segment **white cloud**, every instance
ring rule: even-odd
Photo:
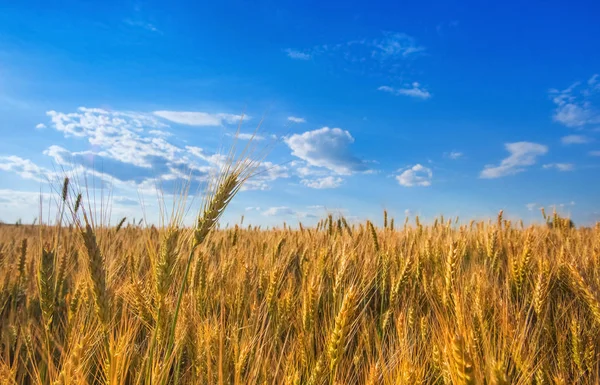
[[[323,170],[310,167],[302,166],[303,167],[298,167],[296,168],[296,172],[299,176],[305,178],[303,177],[318,175],[324,175],[328,172]]]
[[[553,117],[556,122],[563,124],[568,127],[580,127],[590,123],[596,123],[597,121],[589,107],[585,105],[578,105],[571,103],[566,103],[558,106]]]
[[[568,136],[564,136],[561,138],[561,142],[566,145],[577,144],[583,144],[588,143],[592,141],[592,138],[582,135],[566,135]]]
[[[412,211],[409,209],[405,209],[404,212],[405,217],[408,217],[412,215]]]
[[[266,190],[270,189],[270,183],[278,179],[289,178],[288,167],[284,165],[275,164],[268,161],[263,161],[256,171],[255,175],[244,183],[242,190]]]
[[[327,189],[336,188],[340,186],[343,181],[342,178],[331,176],[326,177],[314,179],[310,180],[311,179],[305,179],[301,180],[301,183],[308,187],[316,189]]]
[[[125,206],[139,206],[142,204],[141,203],[139,199],[135,199],[125,196],[113,196],[111,199],[112,202],[118,205]]]
[[[302,60],[309,60],[311,57],[311,55],[297,50],[289,49],[284,50],[287,54],[287,56],[293,59]]]
[[[152,135],[160,137],[164,137],[164,138],[172,136],[173,135],[169,132],[164,131],[160,130],[150,130],[147,132],[151,135]]]
[[[299,211],[286,206],[277,206],[275,207],[271,207],[262,212],[263,216],[273,217],[280,216],[293,216],[299,218],[316,218],[316,215],[310,212]]]
[[[286,143],[292,151],[293,155],[305,161],[312,166],[327,168],[337,174],[344,175],[349,175],[355,172],[365,171],[368,169],[363,162],[351,153],[349,147],[355,140],[348,131],[337,128],[322,127],[323,128],[298,134],[294,134],[284,139]]]
[[[364,44],[371,45],[374,49],[372,55],[375,56],[380,56],[385,59],[390,58],[406,57],[412,55],[422,52],[426,49],[416,43],[416,39],[404,33],[385,32],[383,38],[373,40],[372,43],[367,42]]]
[[[233,124],[239,123],[241,119],[247,120],[251,118],[247,116],[223,113],[192,112],[190,111],[154,111],[153,114],[164,119],[171,121],[178,124],[194,126],[222,126],[224,123]]]
[[[591,156],[600,156],[600,151],[590,151],[589,154]]]
[[[543,167],[545,169],[551,169],[553,168],[558,170],[559,171],[570,171],[574,170],[574,165],[569,163],[552,163],[548,164],[544,164]]]
[[[0,206],[39,206],[40,202],[40,198],[44,199],[50,196],[48,193],[26,191],[7,189],[0,189]]]
[[[40,123],[36,125],[35,128],[35,129],[40,130],[42,130],[46,128],[48,126],[44,125],[46,124]]]
[[[245,208],[245,211],[260,211],[261,209],[261,207],[257,206],[250,206]]]
[[[48,199],[52,199],[52,194],[29,191],[6,189],[0,189],[0,221],[6,223],[13,223],[20,219],[24,223],[32,223],[39,213],[40,202],[43,208],[44,221],[49,220],[44,216],[54,217],[53,210],[56,204]]]
[[[237,137],[238,140],[244,140],[249,141],[247,140],[257,141],[261,141],[265,139],[265,137],[254,133],[226,133],[227,136],[235,138]]]
[[[40,182],[43,182],[48,180],[49,171],[40,167],[30,160],[15,156],[0,156],[0,170],[15,173],[24,179],[32,180]]]
[[[533,211],[537,206],[537,203],[529,203],[527,204],[526,205],[526,206],[529,211]]]
[[[499,166],[486,165],[480,175],[481,178],[486,178],[488,179],[501,177],[514,174],[525,171],[526,167],[535,164],[538,156],[545,155],[548,151],[548,147],[540,144],[528,142],[505,143],[505,148],[510,154],[510,156],[502,160]]]
[[[294,116],[290,116],[286,119],[294,123],[304,123],[307,121],[303,118],[295,117]]]
[[[597,92],[600,88],[597,83],[598,75],[593,75],[587,82],[587,86],[583,87],[581,82],[576,82],[564,90],[553,89],[549,91],[553,102],[556,106],[553,116],[553,120],[568,127],[575,128],[580,128],[586,125],[600,123],[600,113],[594,103],[597,99]]]
[[[396,176],[396,178],[400,185],[408,187],[419,186],[427,187],[431,185],[432,177],[432,170],[420,164],[417,164],[405,170],[400,174]]]
[[[239,133],[238,132],[237,137],[239,140],[248,140],[259,141],[264,140],[264,137],[260,135],[248,133]],[[234,134],[233,136],[235,137],[236,135]]]
[[[310,165],[303,161],[290,161],[290,166],[294,171],[296,175],[302,179],[306,179],[306,180],[326,177],[332,175],[332,173],[330,170],[320,167],[314,167]]]
[[[432,96],[431,93],[424,88],[417,82],[413,82],[411,85],[403,88],[395,88],[388,86],[380,86],[377,90],[390,93],[394,95],[403,95],[421,99],[425,100],[430,98]]]
[[[284,206],[280,206],[276,207],[271,207],[264,211],[263,211],[262,215],[267,216],[274,216],[291,215],[295,215],[296,211],[288,207]]]
[[[52,111],[47,113],[51,120],[51,127],[69,137],[87,140],[90,150],[73,152],[63,147],[52,145],[43,152],[66,171],[77,168],[84,173],[88,173],[114,185],[127,188],[140,189],[149,189],[158,184],[167,193],[189,182],[191,191],[197,191],[207,180],[211,171],[224,163],[225,155],[212,153],[195,146],[179,146],[169,142],[165,129],[169,127],[152,114],[133,112],[109,111],[104,109],[80,107],[76,112],[67,113]],[[24,178],[40,181],[59,175],[42,168],[28,160],[13,156],[0,158],[0,170],[14,172]],[[246,184],[245,189],[269,189],[269,183],[279,178],[288,177],[286,167],[264,162],[260,167],[260,174]]]

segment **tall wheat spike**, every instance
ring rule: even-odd
[[[85,229],[81,229],[81,235],[83,239],[87,257],[88,269],[92,284],[93,297],[97,315],[100,321],[106,326],[110,320],[110,311],[109,307],[110,301],[109,295],[106,283],[106,275],[105,262],[96,239],[96,236],[89,222],[88,224],[86,219]]]
[[[330,369],[333,372],[345,350],[346,339],[348,336],[348,329],[350,325],[357,294],[355,287],[350,287],[345,294],[340,310],[335,319],[335,324],[329,339],[328,349]]]
[[[52,321],[54,310],[54,262],[55,256],[54,252],[47,250],[43,247],[37,275],[37,282],[39,293],[40,305],[46,326],[48,327]]]

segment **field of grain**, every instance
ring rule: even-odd
[[[226,229],[212,229],[224,206],[216,207],[213,202],[224,199],[217,190],[206,204],[195,227],[178,226],[177,215],[165,226],[140,227],[122,224],[113,228],[94,224],[85,199],[66,190],[58,200],[63,226],[0,226],[0,384],[530,384],[594,384],[600,382],[600,227],[573,229],[558,217],[550,218],[556,225],[527,227],[501,218],[461,225],[441,217],[428,227],[416,221],[395,221],[386,214],[381,228],[369,222],[351,225],[342,217],[327,216],[315,227],[288,227],[266,230],[240,225]],[[226,177],[220,181],[221,188],[229,183]]]

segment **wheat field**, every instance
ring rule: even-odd
[[[345,218],[330,215],[311,228],[301,226],[265,230],[240,224],[229,228],[215,228],[219,216],[236,187],[241,173],[231,172],[223,178],[204,205],[196,227],[179,226],[177,214],[163,226],[103,226],[94,222],[83,196],[71,193],[66,184],[58,200],[61,225],[0,226],[0,384],[449,384],[596,384],[600,382],[600,227],[575,229],[555,214],[549,218],[555,226],[525,226],[498,218],[463,225],[441,217],[428,227],[417,221],[397,223],[384,212],[383,226],[377,227],[371,222],[349,225]]]

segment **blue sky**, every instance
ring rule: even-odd
[[[298,222],[313,223],[327,211],[340,212],[353,219],[380,219],[384,208],[397,217],[420,215],[426,220],[441,214],[467,219],[493,217],[502,208],[510,218],[540,221],[539,207],[556,208],[582,225],[600,221],[600,24],[597,20],[600,5],[592,1],[544,1],[484,3],[472,1],[370,2],[347,1],[339,3],[276,1],[169,2],[149,1],[126,2],[27,2],[0,3],[0,220],[31,220],[39,214],[39,191],[50,192],[46,179],[59,179],[63,169],[104,181],[113,193],[113,217],[140,217],[140,195],[150,221],[157,216],[156,185],[169,195],[190,175],[194,194],[201,187],[212,169],[220,164],[219,148],[228,147],[242,112],[246,115],[241,132],[251,134],[264,116],[258,146],[273,146],[260,173],[232,203],[223,221],[234,222],[244,215],[247,222],[268,225]]]

